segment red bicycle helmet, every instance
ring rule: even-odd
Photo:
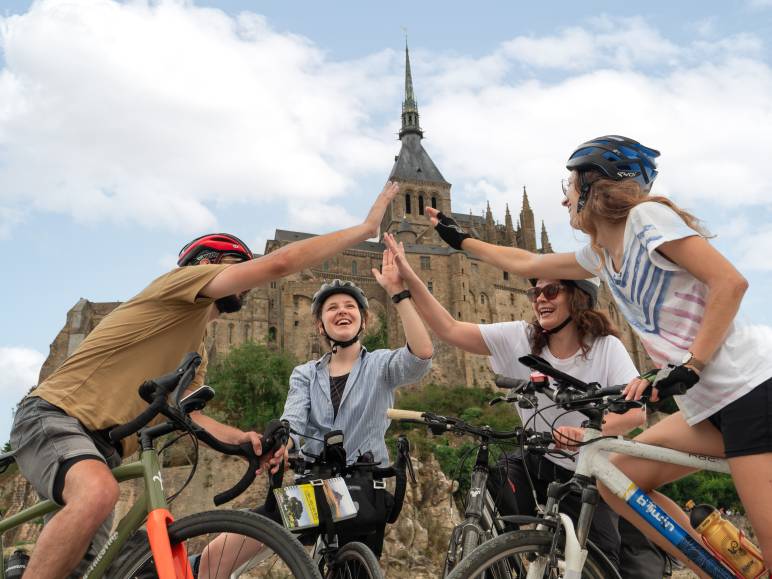
[[[235,236],[227,233],[217,233],[215,234],[208,234],[197,238],[185,245],[179,253],[178,266],[184,266],[189,264],[204,251],[216,252],[218,254],[214,258],[210,260],[213,263],[219,263],[224,255],[234,255],[240,257],[245,260],[250,260],[254,257],[251,251],[245,243]]]

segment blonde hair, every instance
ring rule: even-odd
[[[662,196],[651,196],[644,192],[636,181],[632,179],[616,181],[604,177],[598,171],[584,171],[581,179],[586,183],[591,183],[590,190],[585,205],[577,215],[577,224],[580,230],[590,235],[592,248],[603,260],[603,255],[597,242],[597,228],[599,221],[605,221],[612,224],[616,224],[625,222],[631,210],[638,205],[645,202],[654,202],[662,204],[673,210],[684,222],[687,226],[702,236],[708,238],[713,236],[696,216],[682,209],[669,199]]]

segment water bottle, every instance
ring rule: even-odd
[[[702,536],[704,542],[711,552],[740,577],[747,579],[754,579],[766,576],[767,572],[759,549],[745,537],[744,533],[738,529],[729,521],[721,516],[720,512],[710,505],[700,504],[693,508],[690,515],[691,524]]]
[[[17,549],[8,559],[5,574],[6,579],[20,579],[23,575],[26,569],[29,559],[29,557],[26,551],[22,549]]]

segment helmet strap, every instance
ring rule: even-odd
[[[334,339],[327,333],[326,329],[323,328],[324,335],[328,340],[330,342],[332,353],[335,354],[337,353],[339,348],[347,348],[359,341],[360,336],[363,330],[363,325],[361,322],[359,329],[355,336],[348,340],[344,341],[339,341]]]
[[[576,213],[579,214],[584,207],[589,197],[590,190],[592,184],[585,181],[584,174],[583,172],[579,172],[578,175],[580,187],[580,191],[579,196],[577,203],[577,208]]]
[[[563,322],[554,328],[547,330],[542,328],[540,332],[544,335],[550,335],[555,334],[559,332],[564,328],[572,321],[572,317],[569,315]]]

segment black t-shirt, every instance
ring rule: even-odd
[[[334,411],[334,417],[336,419],[342,397],[349,374],[338,376],[330,376],[330,393]]]

